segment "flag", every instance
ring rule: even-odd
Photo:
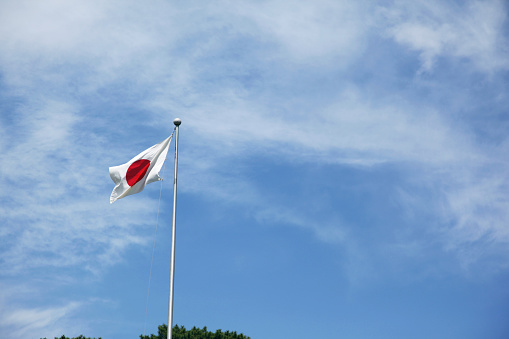
[[[110,177],[116,185],[113,190],[110,199],[110,203],[129,195],[141,192],[145,187],[145,185],[162,179],[159,177],[159,173],[164,163],[173,134],[166,139],[142,152],[125,164],[109,168]]]

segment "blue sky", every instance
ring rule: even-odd
[[[255,338],[507,338],[509,309],[509,41],[508,4],[503,1],[252,1],[150,1],[4,1],[0,2],[0,336],[6,339],[85,335],[113,339],[156,333],[158,325],[167,322],[173,160],[165,167],[148,306],[147,293],[161,183],[150,184],[142,193],[108,204],[113,184],[107,167],[123,164],[143,150],[167,138],[173,128],[172,119],[181,117],[174,321],[179,325],[238,331]]]

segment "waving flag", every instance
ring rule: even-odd
[[[125,164],[109,168],[110,177],[116,185],[114,188],[110,198],[110,204],[119,199],[129,195],[141,192],[147,184],[160,180],[159,173],[164,163],[173,134],[170,137],[142,152]]]

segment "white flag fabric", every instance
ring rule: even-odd
[[[173,134],[170,137],[142,152],[125,164],[109,168],[110,177],[114,182],[116,186],[114,188],[110,198],[110,203],[129,195],[141,192],[145,187],[145,185],[161,179],[159,173],[164,163]]]

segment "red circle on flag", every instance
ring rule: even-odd
[[[133,186],[141,180],[145,175],[150,165],[150,161],[145,159],[141,159],[132,163],[129,167],[126,173],[126,179],[129,186]]]

